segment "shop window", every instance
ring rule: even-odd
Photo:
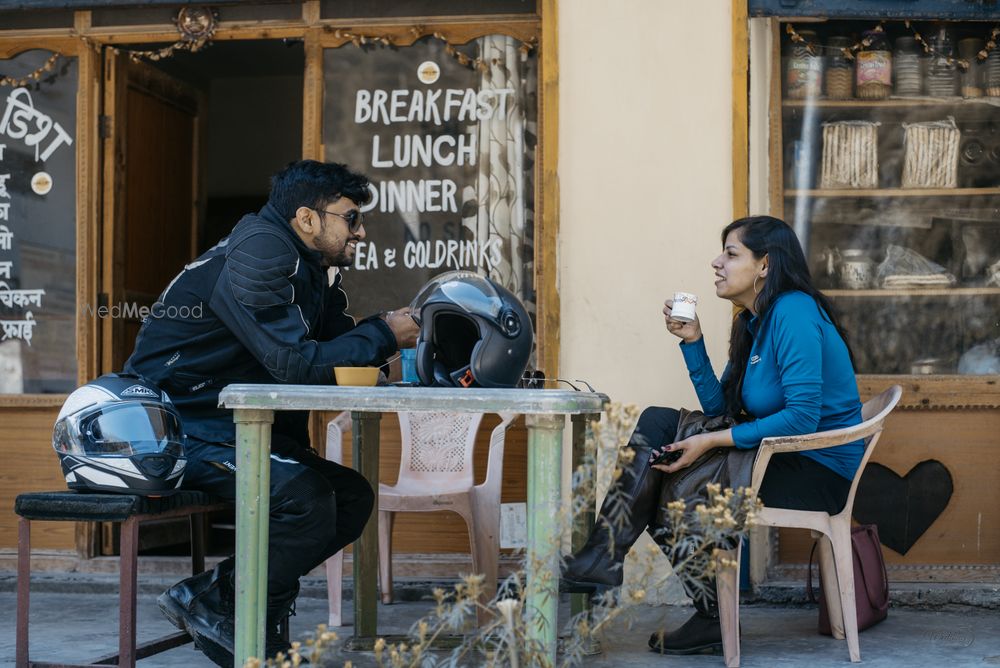
[[[325,93],[323,139],[326,159],[348,163],[371,177],[373,199],[366,210],[370,238],[362,243],[345,280],[353,301],[369,308],[393,308],[410,301],[418,287],[440,272],[459,269],[484,273],[517,294],[534,314],[533,251],[535,198],[534,175],[537,103],[537,57],[512,37],[492,34],[458,47],[464,65],[441,39],[426,37],[407,47],[362,50],[349,45],[324,52]]]
[[[780,105],[780,127],[772,127],[771,160],[781,166],[781,183],[771,205],[797,231],[818,284],[835,303],[850,334],[859,374],[1000,374],[1000,115],[1000,50],[989,48],[993,23],[845,20],[816,23],[781,22],[781,87],[773,104]]]
[[[77,60],[37,48],[0,62],[6,75],[17,80],[26,77],[30,80],[0,87],[0,394],[45,393],[67,393],[76,387],[77,367],[75,334],[77,322],[76,287],[76,103],[78,79]],[[37,80],[29,75],[39,72]]]

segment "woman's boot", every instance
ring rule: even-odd
[[[699,609],[680,627],[672,632],[664,630],[653,633],[649,638],[648,645],[652,651],[664,654],[681,655],[703,653],[722,653],[722,638],[720,622],[718,616]]]
[[[621,586],[623,579],[622,565],[627,552],[647,526],[653,515],[659,495],[661,472],[650,468],[649,459],[651,451],[672,440],[677,424],[677,410],[662,408],[647,408],[640,417],[629,445],[634,457],[626,464],[619,462],[624,471],[612,485],[603,503],[595,524],[584,547],[568,559],[561,576],[560,591],[575,593],[592,593],[599,589]]]

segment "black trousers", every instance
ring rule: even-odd
[[[772,456],[758,495],[766,506],[802,510],[821,510],[834,514],[841,511],[846,503],[852,482],[814,460],[797,453],[781,453]],[[676,409],[660,407],[648,407],[640,416],[629,443],[633,447],[639,445],[654,448],[673,442],[679,425],[679,413]],[[695,601],[696,607],[704,613],[712,616],[716,615],[714,585],[708,588],[709,600],[700,600],[685,579],[680,578],[689,594]],[[642,521],[641,514],[646,513],[645,523],[654,538],[658,531],[669,531],[670,527],[655,527],[657,509],[653,503],[649,509],[640,509],[636,520]],[[662,486],[667,474],[654,469],[649,471],[646,484]]]
[[[272,432],[270,464],[270,514],[267,582],[269,597],[280,599],[297,590],[298,579],[359,537],[371,514],[375,503],[375,494],[366,480],[354,470],[324,459],[292,438],[279,432]],[[188,437],[186,444],[187,462],[183,486],[187,488],[201,490],[228,500],[235,500],[236,453],[233,445],[209,443]]]

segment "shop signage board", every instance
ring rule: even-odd
[[[345,163],[370,176],[372,200],[365,208],[367,238],[359,244],[354,264],[346,269],[345,284],[353,302],[369,310],[390,309],[410,302],[419,288],[434,275],[450,270],[467,270],[487,275],[516,293],[533,310],[534,126],[537,72],[535,55],[523,56],[512,37],[493,36],[479,39],[462,48],[473,59],[485,50],[489,63],[485,71],[459,63],[443,41],[428,37],[406,47],[358,49],[350,45],[324,51],[324,129],[325,160]]]

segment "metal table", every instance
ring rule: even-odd
[[[609,400],[604,394],[563,390],[482,389],[386,387],[362,387],[232,384],[221,392],[218,405],[235,411],[237,461],[236,484],[236,586],[235,667],[241,668],[249,657],[263,658],[267,595],[267,554],[269,523],[269,463],[271,428],[275,410],[352,411],[353,466],[368,480],[374,490],[378,490],[379,426],[382,412],[440,411],[463,412],[514,412],[524,414],[528,431],[527,530],[527,578],[536,585],[525,604],[539,616],[532,625],[536,638],[545,645],[554,663],[557,643],[558,551],[550,548],[560,541],[558,518],[560,505],[563,432],[566,414],[574,416],[574,464],[580,457],[585,416],[599,414]],[[377,558],[378,512],[373,512],[360,538],[354,543],[354,629],[356,638],[375,638],[377,631]],[[573,538],[577,548],[583,533],[578,526]],[[583,603],[577,598],[573,607],[579,609]]]

